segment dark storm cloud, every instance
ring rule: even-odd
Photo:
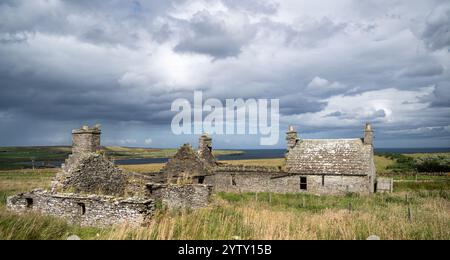
[[[183,97],[192,101],[193,90],[203,90],[206,98],[279,98],[282,124],[295,124],[313,137],[352,137],[359,134],[364,121],[373,121],[379,130],[378,135],[389,138],[414,136],[415,141],[429,142],[433,145],[442,145],[441,138],[449,135],[450,79],[449,37],[450,11],[449,4],[442,0],[380,1],[348,1],[346,5],[326,0],[318,2],[302,0],[296,1],[278,0],[256,1],[215,0],[165,1],[82,0],[78,1],[60,0],[5,0],[0,2],[0,136],[7,136],[6,140],[0,140],[0,145],[62,143],[70,141],[66,134],[71,129],[85,123],[101,123],[105,125],[106,138],[110,144],[142,144],[151,138],[155,146],[174,146],[184,138],[162,138],[171,134],[169,125],[174,113],[170,111],[172,100]],[[254,145],[241,139],[232,139],[228,145]]]
[[[321,111],[325,107],[326,103],[319,101],[313,101],[313,99],[309,99],[305,96],[300,93],[299,94],[295,94],[279,97],[281,106],[280,110],[281,114],[286,115],[290,115],[302,113],[317,112]]]
[[[180,52],[189,52],[193,53],[206,54],[218,59],[233,56],[237,56],[240,54],[242,46],[246,43],[253,34],[253,28],[248,25],[248,28],[239,28],[239,31],[234,31],[227,27],[225,20],[218,18],[206,11],[201,11],[203,12],[196,13],[188,23],[184,37],[179,44],[175,46],[175,51]]]
[[[418,64],[413,64],[402,72],[402,76],[407,77],[428,77],[440,75],[444,72],[444,69],[441,64],[435,63],[420,63]]]
[[[422,36],[428,48],[434,50],[445,49],[450,52],[450,4],[446,3],[436,7],[431,13],[428,17],[425,24],[425,28],[422,34]]]
[[[125,97],[123,93],[113,87],[106,89],[101,89],[85,88],[75,83],[46,81],[34,78],[29,75],[23,75],[21,79],[2,76],[2,86],[8,86],[2,89],[2,94],[0,97],[0,110],[8,111],[16,115],[30,115],[36,118],[41,118],[49,120],[63,121],[68,120],[90,120],[135,121],[150,122],[153,124],[166,124],[170,122],[172,115],[165,112],[170,109],[171,101],[151,97],[143,101],[133,97]]]
[[[444,82],[436,85],[434,90],[432,94],[428,96],[423,98],[424,103],[425,102],[430,102],[431,107],[450,107],[450,85],[448,82]]]

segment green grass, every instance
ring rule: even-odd
[[[433,191],[450,190],[450,181],[448,178],[447,180],[426,182],[422,181],[414,182],[415,181],[409,182],[394,182],[394,190],[398,192],[405,191],[421,191],[419,190]]]
[[[426,154],[422,153],[416,154],[405,154],[388,153],[384,154],[379,154],[375,159],[377,167],[377,171],[380,173],[390,172],[399,173],[430,172],[450,172],[450,153],[430,153]],[[387,163],[387,165],[381,165]]]
[[[4,171],[0,171],[0,206],[3,206],[6,202],[6,197],[15,194],[22,192],[29,191],[36,188],[49,188],[51,180],[55,177],[56,173],[56,169],[40,169],[38,170],[24,170]]]
[[[374,158],[376,169],[377,173],[380,173],[389,172],[388,168],[392,166],[395,162],[394,160],[386,157],[385,156],[375,155]]]

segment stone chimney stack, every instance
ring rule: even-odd
[[[199,142],[198,153],[199,157],[204,161],[209,164],[216,164],[216,159],[212,153],[212,139],[208,134],[204,134],[199,138]]]
[[[364,144],[369,145],[373,145],[374,137],[374,132],[371,124],[370,123],[366,123],[365,130],[364,140]]]
[[[76,129],[72,131],[72,154],[76,155],[86,153],[92,153],[97,152],[100,148],[101,125],[96,125],[91,128],[88,126],[84,126],[80,129]]]
[[[287,149],[288,151],[292,149],[296,146],[298,139],[298,135],[294,127],[293,126],[289,126],[288,132],[286,134]]]

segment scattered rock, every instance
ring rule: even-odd
[[[68,237],[67,240],[81,240],[81,238],[76,235],[72,235]]]
[[[378,236],[376,235],[372,235],[368,237],[367,240],[380,240],[382,239]]]

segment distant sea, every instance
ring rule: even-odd
[[[280,158],[284,158],[286,150],[284,149],[260,149],[258,150],[238,150],[243,152],[243,154],[229,155],[218,156],[218,160],[244,160],[261,159]],[[450,152],[450,148],[379,148],[374,150],[376,154],[387,153],[400,153],[404,154],[421,153],[439,153]],[[115,163],[119,165],[141,164],[162,163],[166,163],[168,160],[168,158],[150,158],[146,159],[134,159],[116,160]]]

